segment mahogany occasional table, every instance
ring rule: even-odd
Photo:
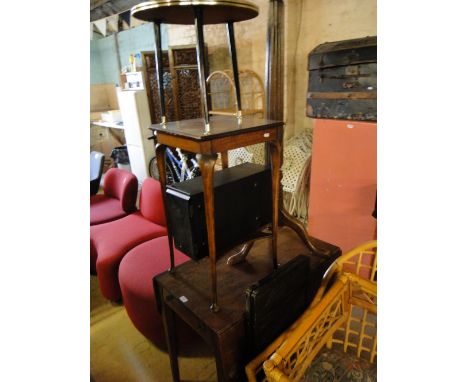
[[[267,239],[256,242],[245,262],[229,266],[222,258],[218,263],[218,277],[219,285],[218,296],[221,309],[215,314],[207,307],[211,299],[210,288],[209,258],[204,258],[198,262],[190,261],[179,266],[174,273],[166,272],[156,276],[153,281],[159,309],[162,314],[173,379],[176,382],[180,381],[177,352],[175,314],[192,327],[213,350],[216,366],[218,381],[230,381],[237,382],[245,380],[244,366],[250,361],[245,326],[245,290],[254,283],[271,273],[272,269],[269,253],[270,247]],[[300,238],[288,228],[281,228],[278,240],[278,261],[283,264],[300,254],[310,255],[310,268],[323,275],[328,264],[342,252],[336,246],[320,241],[316,241],[319,251],[310,251]],[[310,280],[318,286],[322,279]],[[323,255],[323,252],[329,252],[330,256]]]
[[[245,304],[244,290],[252,284],[278,268],[278,233],[281,155],[284,122],[277,120],[242,116],[242,112],[236,49],[234,35],[234,23],[254,18],[258,15],[258,8],[253,2],[245,0],[151,0],[132,7],[131,13],[134,18],[154,22],[155,36],[155,54],[161,116],[161,123],[151,126],[159,144],[156,150],[157,161],[166,212],[166,196],[165,149],[169,146],[201,154],[199,164],[202,172],[209,253],[209,257],[196,262],[192,261],[182,265],[175,270],[171,226],[167,226],[171,261],[171,270],[154,278],[155,287],[162,312],[174,381],[179,381],[177,354],[174,338],[174,314],[178,315],[200,334],[214,349],[219,381],[238,381],[243,379],[242,368],[244,364],[245,336],[244,316]],[[219,152],[222,156],[223,167],[227,167],[227,150],[265,142],[269,150],[272,178],[272,209],[271,248],[265,248],[265,241],[258,243],[264,249],[259,252],[254,251],[247,261],[234,265],[219,262],[219,289],[218,293],[217,257],[215,237],[213,180],[214,166]],[[179,24],[194,24],[197,43],[197,60],[202,106],[202,118],[167,123],[163,86],[161,35],[160,23]],[[206,83],[203,25],[226,23],[227,40],[231,58],[235,88],[237,116],[215,116],[210,119]],[[339,248],[317,240],[313,243],[306,241],[316,258],[331,260],[329,256],[340,254]],[[286,245],[280,255],[280,260],[284,263],[299,253]],[[296,231],[301,232],[296,226],[292,225]]]
[[[156,150],[157,162],[162,190],[166,189],[165,160],[165,151],[167,146],[178,147],[183,150],[201,154],[199,161],[203,180],[205,212],[208,238],[212,298],[210,307],[215,313],[219,310],[217,295],[216,260],[217,260],[215,236],[213,179],[214,167],[217,157],[217,153],[222,153],[232,149],[258,143],[268,143],[270,149],[272,177],[272,200],[273,204],[272,225],[272,266],[270,271],[277,268],[277,248],[278,210],[280,179],[280,158],[281,148],[280,137],[282,137],[283,122],[268,120],[251,116],[240,119],[232,116],[213,116],[210,122],[210,134],[205,132],[203,119],[187,120],[155,125],[151,127],[157,134],[158,146]],[[171,251],[171,272],[174,267],[172,245],[170,245]],[[171,227],[168,226],[168,235],[170,243],[172,243]]]
[[[161,123],[152,126],[159,145],[156,150],[156,155],[165,208],[167,213],[165,193],[166,188],[165,151],[167,146],[178,147],[189,152],[202,154],[199,163],[202,172],[210,265],[212,300],[209,308],[216,313],[219,309],[217,298],[215,229],[214,214],[213,170],[219,152],[223,159],[223,167],[227,167],[227,151],[233,149],[258,143],[268,143],[271,154],[273,212],[272,217],[272,251],[273,269],[277,268],[276,246],[278,221],[280,170],[280,164],[283,122],[263,119],[250,116],[242,118],[239,78],[234,32],[234,22],[247,20],[258,16],[258,7],[252,2],[245,0],[152,0],[134,6],[131,11],[132,16],[141,20],[154,22],[155,32],[155,55],[161,115]],[[202,106],[202,118],[198,119],[173,122],[166,122],[166,116],[163,83],[161,36],[160,23],[179,24],[195,24],[197,47],[197,60]],[[216,116],[210,119],[206,85],[206,65],[204,51],[204,40],[203,25],[208,24],[226,23],[227,40],[231,57],[235,88],[237,113],[236,117]],[[174,262],[171,225],[168,225],[168,234],[171,262],[170,272],[174,272]]]

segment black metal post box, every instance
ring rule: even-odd
[[[259,228],[272,222],[271,167],[249,163],[245,163],[240,165],[214,172],[214,199],[216,249],[218,253],[231,248],[237,244],[241,243]],[[166,191],[169,224],[171,225],[175,247],[188,256],[196,260],[209,255],[204,205],[202,177],[197,178],[168,186]]]
[[[373,121],[377,121],[377,39],[375,36],[357,39],[326,43],[320,45],[310,52],[308,59],[309,78],[307,100],[307,116],[314,118]]]

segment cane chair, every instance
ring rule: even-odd
[[[237,115],[238,109],[235,98],[235,86],[233,72],[228,69],[223,71],[214,71],[207,79],[207,83],[210,87],[210,94],[212,105],[212,110],[210,110],[210,115]],[[239,70],[239,76],[242,104],[242,116],[248,116],[263,117],[265,112],[265,98],[263,82],[258,74],[251,70]],[[230,150],[228,153],[228,163],[230,167],[247,162],[259,164],[264,164],[264,144],[262,143]]]
[[[377,241],[372,239],[372,241],[366,242],[356,247],[338,258],[329,268],[325,273],[320,286],[310,306],[314,306],[319,302],[338,274],[347,273],[351,273],[359,276],[364,279],[377,283]]]
[[[322,380],[318,375],[318,361],[323,360],[329,361],[336,355],[322,350],[326,345],[326,349],[338,349],[344,357],[354,357],[370,369],[375,368],[377,339],[377,287],[376,283],[377,249],[377,241],[370,241],[359,246],[337,259],[324,275],[321,286],[309,307],[294,324],[246,366],[246,372],[249,382],[258,381],[281,382],[305,380],[309,381]],[[371,378],[374,370],[370,370]]]

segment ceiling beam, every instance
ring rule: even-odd
[[[94,21],[117,14],[119,14],[128,10],[132,7],[142,2],[144,0],[90,0],[90,22]]]
[[[105,3],[109,1],[110,0],[91,0],[90,3],[90,10],[92,10],[98,7],[103,5]]]

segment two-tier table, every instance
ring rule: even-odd
[[[214,203],[213,180],[214,166],[217,159],[218,153],[223,153],[236,148],[259,143],[267,143],[270,149],[272,177],[272,199],[273,203],[272,214],[272,270],[277,268],[277,240],[280,169],[281,142],[283,122],[268,120],[251,116],[240,119],[232,116],[215,116],[210,121],[211,126],[209,134],[205,132],[203,119],[187,120],[154,125],[150,127],[157,133],[157,140],[159,144],[156,151],[160,182],[164,190],[166,186],[165,167],[165,151],[168,146],[177,147],[190,152],[202,154],[199,160],[203,180],[205,212],[206,218],[210,266],[212,299],[211,306],[212,311],[218,311],[217,294],[216,261],[217,260],[214,215]],[[171,244],[171,270],[174,270],[174,258]],[[170,243],[172,243],[171,227],[168,226],[168,235]]]

